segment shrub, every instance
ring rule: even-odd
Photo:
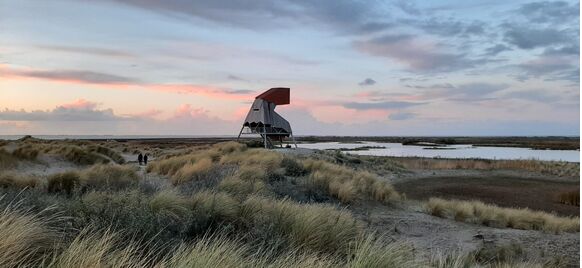
[[[124,189],[132,185],[136,185],[139,181],[139,177],[136,172],[136,168],[131,166],[126,166],[107,164],[98,164],[100,165],[95,165],[83,171],[81,177],[81,183],[88,189],[102,189],[117,190]]]
[[[458,221],[477,223],[489,226],[498,227],[505,227],[517,229],[534,230],[541,230],[554,233],[565,232],[579,232],[579,217],[560,217],[553,214],[525,209],[507,208],[503,208],[483,203],[479,201],[469,201],[445,200],[438,198],[430,198],[426,206],[427,212],[435,216],[446,218],[452,218]]]
[[[16,189],[33,188],[37,187],[40,183],[40,180],[36,177],[27,175],[23,175],[14,173],[7,172],[5,173],[0,173],[0,188],[12,188]]]
[[[80,175],[76,172],[71,171],[67,172],[50,175],[47,179],[48,185],[47,189],[49,193],[64,192],[69,196],[74,191],[75,187],[79,186],[80,182]]]

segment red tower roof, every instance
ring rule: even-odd
[[[263,99],[269,102],[273,103],[277,105],[283,105],[290,104],[290,88],[285,88],[279,87],[277,88],[272,88],[264,92],[256,97],[256,99]]]

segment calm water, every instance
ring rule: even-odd
[[[557,161],[580,162],[580,152],[576,150],[535,150],[527,148],[499,147],[474,147],[471,145],[454,145],[438,148],[450,148],[448,149],[433,149],[429,146],[421,146],[403,145],[399,143],[379,143],[375,142],[349,143],[326,142],[324,143],[298,144],[298,146],[303,148],[318,149],[334,149],[347,148],[351,149],[364,146],[382,146],[387,148],[381,149],[372,149],[361,151],[349,151],[347,153],[363,155],[388,156],[405,157],[405,156],[428,157],[453,158],[471,158],[494,159],[533,159],[549,161]]]

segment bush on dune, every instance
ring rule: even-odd
[[[558,197],[558,201],[563,204],[577,206],[581,205],[580,204],[580,191],[578,190],[572,190],[574,191],[569,191],[560,193]]]
[[[10,188],[17,189],[34,188],[40,185],[40,179],[34,176],[28,175],[24,175],[11,172],[0,173],[0,188]]]
[[[39,145],[27,144],[24,145],[19,147],[15,149],[12,153],[12,155],[20,159],[33,160],[37,158],[40,153],[41,147],[39,147]]]
[[[0,148],[0,168],[5,169],[13,168],[17,166],[18,160],[17,158],[2,148]]]
[[[116,163],[119,164],[123,164],[125,163],[125,159],[118,153],[110,148],[98,145],[93,145],[88,147],[88,151],[93,152],[95,152],[99,154],[104,155],[108,157]]]
[[[201,178],[211,170],[213,166],[212,160],[209,158],[203,158],[191,163],[187,163],[177,170],[175,174],[171,178],[172,183],[175,185]]]
[[[435,216],[446,218],[452,218],[458,221],[476,223],[494,227],[505,227],[517,229],[532,230],[541,230],[553,233],[568,232],[579,232],[579,217],[560,217],[553,214],[526,209],[508,208],[503,208],[477,201],[446,200],[438,198],[431,198],[426,205],[427,212]]]
[[[381,181],[374,175],[368,172],[355,171],[346,167],[319,160],[308,159],[303,161],[303,164],[307,170],[311,172],[307,182],[313,187],[317,187],[326,191],[331,195],[337,198],[343,203],[350,203],[359,199],[368,200],[375,200],[385,202],[399,199],[400,195],[396,191],[389,183]]]
[[[136,172],[136,168],[132,166],[128,166],[108,164],[101,164],[99,165],[95,165],[83,171],[81,175],[81,184],[88,189],[102,189],[117,190],[124,189],[130,186],[137,184],[140,179]]]
[[[69,172],[59,173],[51,175],[47,179],[48,184],[47,189],[49,193],[53,193],[64,192],[68,195],[72,194],[76,187],[78,187],[80,183],[80,176],[78,172],[71,171]]]
[[[263,233],[261,235],[273,237],[280,235],[290,244],[292,248],[314,250],[325,253],[346,253],[349,247],[349,243],[355,239],[362,231],[360,224],[349,212],[338,210],[333,207],[319,204],[313,205],[303,205],[287,200],[274,200],[261,197],[251,197],[241,204],[241,218],[244,224],[251,225],[250,229],[257,231],[265,230],[265,227],[272,226],[274,234]]]

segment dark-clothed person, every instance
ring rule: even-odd
[[[144,164],[147,165],[148,159],[148,157],[146,153],[143,158]]]
[[[139,165],[142,165],[143,159],[143,155],[140,153],[139,152],[138,159]]]

